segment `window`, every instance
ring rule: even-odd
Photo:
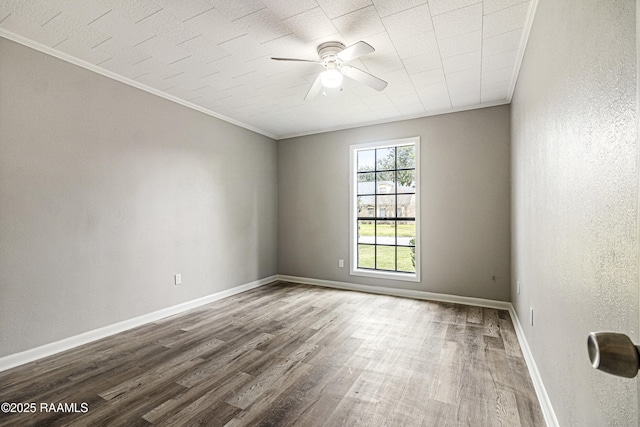
[[[350,222],[351,234],[351,274],[372,277],[414,281],[420,281],[419,232],[419,137],[357,145],[351,146]]]

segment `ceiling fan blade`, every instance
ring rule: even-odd
[[[346,65],[341,67],[342,73],[346,76],[361,83],[365,84],[374,89],[378,91],[385,89],[388,84],[387,82],[364,71],[354,67]]]
[[[318,76],[304,98],[304,101],[308,101],[311,100],[316,97],[319,92],[323,89],[323,85],[320,77],[318,74]]]
[[[320,61],[315,60],[311,60],[292,58],[285,58],[275,57],[271,57],[272,60],[283,61],[289,61],[304,62],[308,62],[322,64]]]
[[[360,41],[340,51],[337,56],[340,60],[344,62],[348,62],[352,60],[375,51],[375,49],[364,41]]]

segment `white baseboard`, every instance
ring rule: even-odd
[[[509,310],[514,326],[515,331],[527,366],[546,422],[548,427],[559,427],[559,424],[540,374],[529,346],[523,329],[513,305],[509,303],[510,307]]]
[[[245,284],[223,291],[146,314],[74,336],[18,353],[0,358],[0,372],[33,361],[85,344],[164,318],[243,292],[277,281],[276,275]]]
[[[332,281],[308,278],[283,275],[277,275],[278,280],[333,288],[394,296],[425,300],[454,303],[506,310],[510,310],[511,306],[510,302],[469,297],[412,290],[365,285],[345,282]]]
[[[410,290],[349,283],[283,275],[278,275],[277,280],[348,290],[412,298],[417,299],[454,303],[498,309],[508,310],[513,321],[515,331],[539,401],[546,423],[548,427],[559,427],[558,421],[529,346],[513,305],[509,302],[452,295]]]

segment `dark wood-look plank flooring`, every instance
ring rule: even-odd
[[[33,414],[0,414],[0,426],[189,426],[193,425],[240,426],[545,426],[543,417],[508,311],[386,296],[278,282],[0,373],[0,402],[36,403],[39,409]],[[61,403],[87,403],[87,412],[41,412],[40,403]]]

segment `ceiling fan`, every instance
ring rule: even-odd
[[[324,88],[334,88],[341,87],[344,76],[364,84],[378,91],[382,91],[387,86],[387,82],[364,71],[345,63],[375,51],[375,49],[364,41],[360,41],[346,48],[342,42],[331,41],[320,44],[317,49],[319,60],[313,60],[290,58],[271,57],[272,60],[307,62],[316,63],[322,65],[325,69],[318,76],[304,98],[305,101],[313,99],[322,90],[325,95]]]

